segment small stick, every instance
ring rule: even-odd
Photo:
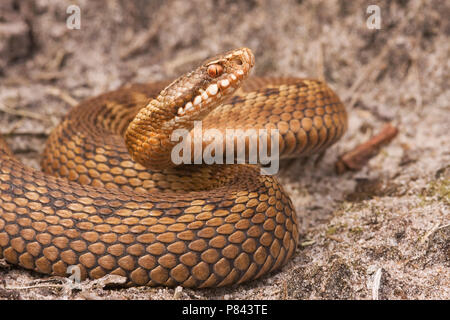
[[[17,109],[10,107],[5,104],[0,104],[0,111],[8,114],[13,115],[29,118],[45,121],[50,121],[46,115],[42,115],[42,114],[26,110],[21,109]]]
[[[379,268],[376,272],[374,276],[373,284],[372,289],[372,296],[373,300],[378,300],[379,298],[379,290],[381,282],[382,270],[382,268]]]
[[[79,104],[79,103],[76,99],[71,96],[66,92],[56,87],[50,87],[46,89],[47,93],[51,95],[59,98],[63,101],[70,105],[72,107],[73,107]]]
[[[340,156],[338,161],[335,163],[336,173],[341,174],[349,170],[356,171],[360,170],[370,159],[377,155],[379,151],[382,146],[387,144],[398,134],[398,129],[387,123],[383,128],[380,133],[374,136],[368,141],[358,146],[354,149]]]
[[[432,234],[439,230],[450,226],[450,224],[445,224],[447,225],[440,226],[440,223],[437,223],[427,232],[426,233],[420,241],[421,244],[425,243],[429,238]]]
[[[45,288],[61,288],[65,286],[61,284],[36,284],[38,285],[24,286],[11,286],[5,287],[5,289],[12,290],[24,290],[28,289]]]
[[[127,59],[132,56],[137,54],[145,49],[145,46],[148,46],[150,41],[157,35],[157,33],[159,26],[158,24],[152,26],[148,31],[141,33],[136,36],[132,44],[120,53],[120,58],[123,60]]]
[[[341,238],[337,236],[333,235],[327,235],[326,237],[337,242],[342,243],[344,240]]]
[[[22,286],[11,286],[5,285],[5,289],[10,290],[23,290],[27,289],[44,288],[61,288],[67,285],[66,283],[67,281],[65,278],[55,277],[48,279],[40,279],[36,281],[32,281],[27,283],[29,284]]]

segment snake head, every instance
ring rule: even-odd
[[[184,83],[187,91],[182,90],[185,94],[177,93],[181,99],[175,103],[173,111],[175,111],[177,118],[187,117],[191,120],[199,120],[222,102],[226,98],[232,95],[249,73],[254,64],[254,56],[250,49],[246,48],[240,48],[215,57],[207,60],[189,76],[185,79],[181,78],[180,83]]]
[[[171,141],[170,134],[177,129],[191,130],[194,126],[194,122],[201,120],[209,113],[235,92],[249,73],[254,64],[254,56],[249,48],[240,48],[216,56],[207,60],[194,70],[180,77],[167,86],[156,98],[151,100],[145,107],[141,109],[129,125],[125,133],[125,141],[129,151],[135,161],[149,168],[158,169],[170,165],[170,151],[175,143]]]
[[[246,78],[254,64],[254,56],[250,49],[246,48],[239,48],[213,57],[203,62],[197,69],[182,76],[174,81],[160,93],[156,103],[158,111],[165,110],[172,121],[167,125],[178,127],[179,122],[185,126],[186,122],[191,122],[203,119],[206,115],[223,102],[226,98],[231,96]]]

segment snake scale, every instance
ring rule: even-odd
[[[274,175],[261,175],[257,164],[174,165],[169,158],[174,144],[169,135],[177,128],[192,130],[194,121],[203,120],[203,130],[214,128],[222,131],[228,128],[277,128],[281,158],[301,157],[322,151],[340,138],[347,127],[347,114],[337,95],[322,81],[294,78],[251,78],[244,82],[254,64],[254,56],[250,49],[240,48],[209,59],[193,71],[170,83],[135,84],[89,99],[74,108],[52,132],[47,142],[42,163],[43,172],[24,166],[12,154],[4,141],[0,139],[0,256],[10,263],[45,274],[65,276],[69,266],[79,266],[82,279],[114,274],[126,276],[128,285],[179,286],[198,288],[225,286],[258,278],[284,265],[294,254],[298,239],[296,214],[290,199]]]

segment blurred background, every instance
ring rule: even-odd
[[[294,163],[280,178],[291,195],[301,223],[301,242],[295,259],[281,272],[245,286],[240,290],[229,288],[192,293],[184,291],[185,298],[344,298],[373,299],[373,279],[376,271],[383,270],[380,298],[450,298],[449,192],[450,160],[450,92],[449,88],[450,66],[450,1],[398,0],[394,1],[294,0],[234,0],[112,1],[2,0],[0,4],[0,131],[18,157],[27,164],[39,169],[40,155],[49,132],[71,108],[84,99],[132,82],[149,82],[179,76],[207,57],[240,46],[251,47],[257,60],[253,75],[310,77],[325,80],[339,94],[349,113],[349,131],[319,165]],[[332,168],[337,155],[365,141],[388,121],[400,130],[399,136],[360,172],[337,176]],[[380,10],[380,29],[368,28],[369,5],[377,5]],[[72,4],[80,9],[80,29],[70,29],[67,22],[74,12],[66,12]],[[144,292],[154,298],[171,297],[172,290],[148,291]],[[121,293],[130,297],[137,294],[131,289]],[[0,277],[9,277],[0,267]],[[19,273],[24,277],[32,277],[27,273]]]

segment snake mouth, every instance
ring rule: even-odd
[[[246,48],[233,50],[219,56],[210,59],[206,61],[195,71],[187,75],[191,78],[195,76],[198,80],[191,83],[191,91],[185,91],[185,100],[175,106],[175,110],[176,121],[180,118],[190,118],[204,113],[210,111],[226,98],[232,95],[240,85],[243,80],[245,80],[254,64],[254,56],[250,49]]]
[[[205,108],[205,106],[209,105],[214,102],[217,101],[223,97],[227,96],[236,90],[239,86],[244,74],[242,70],[238,70],[235,74],[233,73],[221,80],[216,83],[211,84],[205,89],[200,88],[197,93],[193,99],[177,109],[177,116],[183,116],[196,113]]]

